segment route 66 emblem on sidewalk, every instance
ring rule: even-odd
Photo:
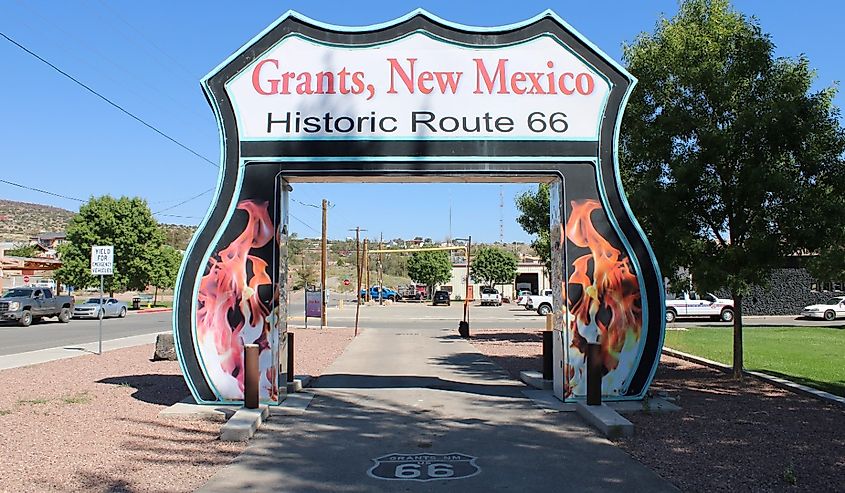
[[[441,454],[414,454],[392,453],[378,458],[372,459],[376,464],[368,470],[368,475],[374,478],[388,480],[424,481],[459,479],[467,478],[478,474],[481,470],[475,462],[478,458],[459,453]]]

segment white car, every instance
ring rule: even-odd
[[[672,323],[679,317],[709,317],[726,322],[733,321],[734,317],[733,301],[729,299],[721,299],[710,293],[700,297],[696,292],[684,292],[674,296],[671,295],[667,296],[665,318],[667,323]]]
[[[531,294],[532,293],[528,290],[522,290],[518,292],[516,304],[522,306],[526,305]]]
[[[823,318],[824,320],[831,321],[839,317],[845,317],[845,297],[835,297],[828,300],[824,303],[807,306],[801,311],[801,316],[809,318]]]
[[[491,306],[501,306],[502,302],[501,294],[495,288],[487,287],[481,287],[481,305],[484,306],[490,305]]]
[[[539,315],[545,316],[553,312],[553,304],[552,289],[549,289],[544,290],[542,295],[531,295],[528,300],[525,306],[526,310],[536,310]]]

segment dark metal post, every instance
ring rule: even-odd
[[[287,336],[287,382],[294,382],[294,333],[288,331]]]
[[[601,389],[602,377],[601,344],[587,344],[587,405],[601,405]]]
[[[259,348],[258,344],[244,344],[244,407],[248,409],[257,409],[259,405]]]
[[[543,334],[543,362],[542,371],[544,380],[553,380],[553,331],[553,314],[547,314],[546,319],[546,328]]]

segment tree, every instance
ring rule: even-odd
[[[494,284],[513,283],[515,279],[517,270],[517,259],[515,255],[503,249],[492,247],[481,247],[471,262],[471,278],[481,281],[492,287]]]
[[[820,282],[831,281],[845,281],[845,241],[829,246],[820,251],[818,255],[810,260],[807,266],[809,272]]]
[[[516,197],[516,205],[520,212],[517,221],[526,232],[537,236],[530,245],[546,265],[546,270],[551,271],[551,256],[549,235],[550,231],[550,211],[549,184],[540,183],[536,192],[525,192]]]
[[[427,285],[429,289],[430,294],[433,290],[433,286],[450,281],[452,269],[448,254],[444,251],[424,251],[422,252],[414,252],[410,257],[407,262],[408,275],[414,282]]]
[[[10,256],[30,258],[35,257],[38,252],[39,252],[39,248],[35,245],[27,244],[18,244],[13,248],[9,249],[5,251],[5,256]]]
[[[305,264],[303,263],[301,267],[296,270],[296,281],[292,289],[307,289],[313,286],[317,283],[319,275],[318,269],[312,264]]]
[[[150,282],[155,288],[153,306],[156,305],[158,289],[170,289],[175,287],[176,280],[182,260],[182,254],[174,248],[168,245],[162,245],[158,250],[155,261],[153,263],[150,275]]]
[[[56,271],[56,277],[63,283],[82,288],[98,285],[98,279],[90,275],[90,252],[93,245],[114,245],[114,275],[104,277],[105,288],[110,294],[127,289],[142,290],[151,282],[153,270],[165,238],[144,199],[123,197],[116,199],[107,195],[92,199],[80,207],[79,213],[75,215],[67,229],[67,241],[58,247],[63,266]]]
[[[644,33],[623,50],[628,69],[640,80],[627,108],[622,130],[622,175],[633,207],[651,239],[664,273],[675,273],[679,267],[688,267],[695,284],[701,289],[728,288],[734,301],[733,371],[736,379],[742,376],[742,300],[753,284],[764,285],[783,257],[805,248],[814,251],[825,244],[821,232],[831,218],[842,218],[841,192],[844,186],[842,161],[845,139],[833,102],[834,88],[810,91],[814,75],[806,58],[773,58],[774,44],[755,19],[749,19],[732,9],[727,0],[691,0],[683,2],[675,18],[659,22],[653,34]]]

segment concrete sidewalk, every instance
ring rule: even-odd
[[[520,392],[524,387],[478,353],[472,345],[454,335],[455,330],[371,329],[360,335],[313,387],[314,399],[306,412],[272,416],[247,449],[234,463],[218,473],[200,491],[209,493],[239,491],[275,492],[342,491],[347,492],[456,490],[474,492],[505,491],[678,491],[670,484],[589,429],[574,413],[549,413],[538,408]]]
[[[96,354],[99,347],[98,341],[89,343],[77,344],[5,355],[0,355],[0,370],[15,368],[76,357],[88,354]],[[116,339],[104,340],[102,344],[103,352],[135,346],[155,343],[158,334],[167,332],[157,332]]]

